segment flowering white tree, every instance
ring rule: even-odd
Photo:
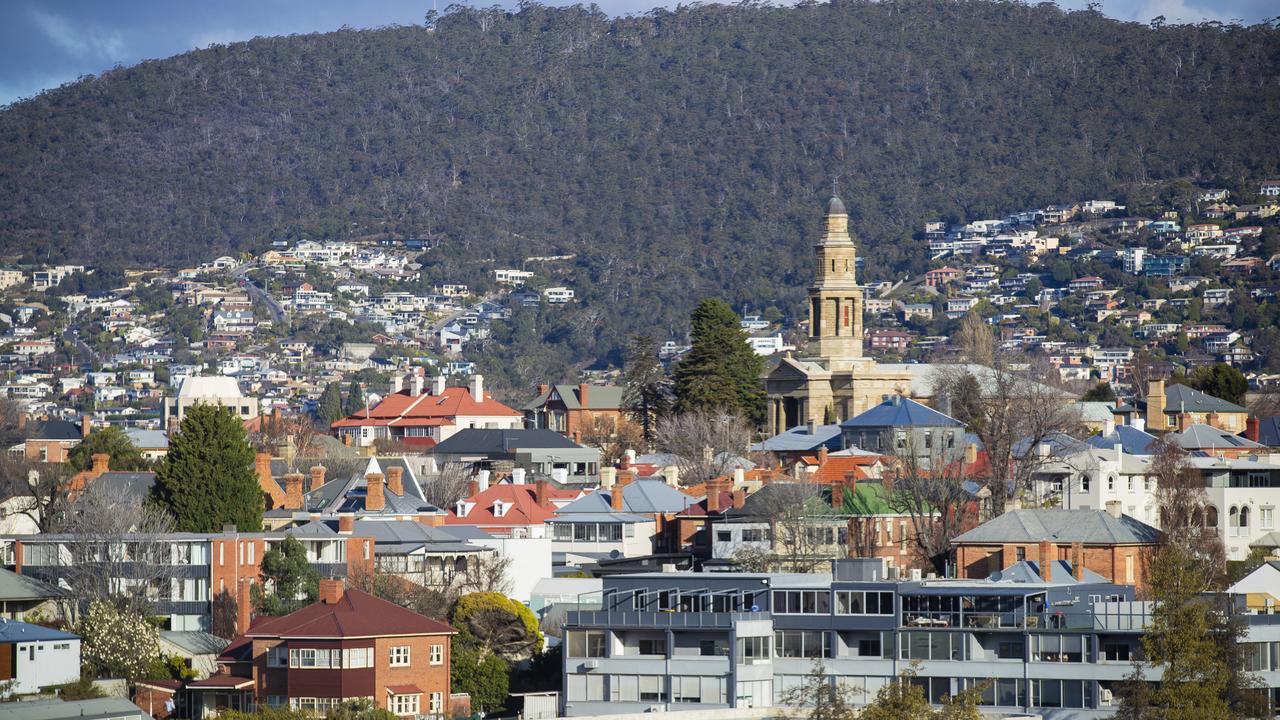
[[[82,660],[91,673],[101,676],[133,679],[144,675],[153,661],[160,657],[159,630],[141,614],[119,608],[109,602],[98,600],[91,603],[76,627],[76,631],[82,638]]]

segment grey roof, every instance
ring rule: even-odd
[[[623,512],[644,514],[681,512],[697,502],[694,498],[661,481],[651,480],[636,480],[626,485],[623,491]],[[613,512],[611,503],[613,491],[597,491],[586,495],[560,508],[556,513],[561,516],[582,513],[608,514]]]
[[[51,419],[45,421],[36,427],[31,437],[32,439],[43,440],[81,440],[83,436],[81,426],[65,420]]]
[[[524,449],[552,448],[557,449],[586,449],[562,434],[548,429],[490,429],[469,428],[460,431],[430,449],[433,454],[505,454]]]
[[[1111,449],[1118,443],[1122,445],[1124,452],[1128,454],[1147,455],[1152,454],[1158,441],[1156,437],[1134,427],[1126,425],[1117,425],[1110,435],[1096,435],[1085,440],[1088,444],[1096,448]]]
[[[28,600],[40,600],[63,596],[62,591],[54,587],[29,576],[21,575],[0,567],[0,601],[14,602]]]
[[[167,449],[169,445],[168,436],[163,431],[141,428],[126,428],[125,433],[135,447],[142,449]]]
[[[650,465],[661,468],[672,466],[679,466],[684,462],[681,457],[672,453],[649,453],[640,455],[635,458],[635,464]],[[754,469],[757,465],[747,458],[730,454],[726,452],[721,452],[714,457],[716,463],[728,470],[739,468],[746,470]]]
[[[41,626],[19,621],[0,619],[0,644],[71,639],[79,639],[79,636]]]
[[[396,521],[373,520],[369,521],[356,521],[354,529],[356,534],[375,538],[375,550],[376,554],[391,555],[404,554],[420,549],[443,552],[487,552],[489,548],[469,543],[450,527],[430,527],[414,521]]]
[[[588,388],[586,409],[607,410],[616,410],[622,407],[625,388],[621,386],[614,386],[610,385],[600,386],[590,385]],[[579,385],[558,384],[548,388],[547,392],[543,393],[525,405],[523,409],[530,410],[542,407],[554,393],[559,398],[568,410],[583,409],[579,392]]]
[[[1202,449],[1224,449],[1265,451],[1266,446],[1209,425],[1196,423],[1189,426],[1185,431],[1169,434],[1168,439],[1183,449],[1189,450]]]
[[[628,524],[650,522],[652,518],[636,514],[623,512],[580,512],[567,515],[558,515],[547,520],[547,524],[566,523]]]
[[[148,496],[155,483],[155,473],[151,471],[109,471],[100,475],[91,482],[96,492],[103,492],[109,497],[135,500],[139,503]]]
[[[1038,563],[1027,561],[1018,561],[1009,567],[995,572],[988,579],[994,582],[1035,583],[1044,583]],[[1053,561],[1051,584],[1102,583],[1108,583],[1111,581],[1086,567],[1083,571],[1083,579],[1078,581],[1074,578],[1072,563],[1061,559]]]
[[[124,698],[99,698],[75,701],[65,701],[57,699],[0,703],[0,720],[96,720],[101,719],[122,720],[135,718],[142,720],[150,717],[145,711]]]
[[[841,430],[838,424],[816,426],[811,434],[807,426],[800,426],[789,429],[765,440],[758,445],[758,450],[773,452],[812,452],[824,445],[830,450],[839,450],[841,442]]]
[[[963,427],[962,423],[957,420],[913,400],[898,395],[894,395],[878,405],[860,414],[841,423],[841,428],[932,427]]]
[[[370,473],[385,473],[386,468],[402,467],[402,482],[404,493],[399,495],[384,487],[384,508],[380,513],[394,515],[410,515],[422,512],[435,513],[442,511],[422,498],[422,491],[411,464],[400,458],[371,458],[362,468],[355,471],[349,477],[331,479],[318,489],[304,493],[304,512],[327,514],[343,512],[372,513],[365,505],[367,490],[366,475]],[[293,511],[272,511],[269,515],[291,515]]]
[[[162,641],[177,648],[191,656],[204,655],[216,655],[220,653],[229,645],[229,641],[207,632],[199,631],[180,631],[164,630],[159,633]]]
[[[1264,548],[1275,548],[1280,547],[1280,531],[1272,531],[1258,538],[1249,544],[1251,548],[1263,547]]]
[[[1158,541],[1161,535],[1159,530],[1130,516],[1112,517],[1106,510],[1056,509],[1022,509],[1009,511],[955,538],[952,543],[1035,543],[1043,541],[1068,542],[1081,542],[1087,544],[1146,544]]]
[[[1259,436],[1258,441],[1262,444],[1268,447],[1280,447],[1280,417],[1259,418]]]
[[[1166,398],[1165,413],[1178,413],[1182,412],[1201,413],[1215,412],[1240,413],[1248,412],[1245,408],[1230,402],[1180,384],[1175,384],[1166,388]]]
[[[834,196],[829,199],[827,210],[827,215],[838,214],[847,214],[845,206],[842,200],[838,196]]]

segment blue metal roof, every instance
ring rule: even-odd
[[[20,621],[0,619],[0,644],[19,643],[23,642],[79,639],[79,636]]]
[[[911,399],[895,395],[876,406],[840,424],[842,428],[855,428],[864,427],[873,428],[896,427],[963,427],[961,422]]]

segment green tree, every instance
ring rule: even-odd
[[[348,388],[347,394],[343,408],[344,415],[348,416],[357,414],[363,411],[366,406],[366,402],[362,387],[357,380],[352,380]]]
[[[302,543],[290,535],[267,551],[262,557],[262,573],[264,582],[254,584],[252,590],[253,605],[259,614],[274,616],[285,615],[315,602],[318,597],[320,575],[306,558],[306,550]]]
[[[736,412],[756,425],[764,421],[764,389],[760,378],[765,362],[748,344],[746,334],[740,327],[738,317],[722,299],[704,299],[694,310],[691,317],[691,347],[674,371],[675,409],[681,413],[697,409],[716,409]]]
[[[455,646],[452,651],[451,664],[451,684],[454,692],[469,693],[473,709],[489,713],[501,709],[504,705],[508,696],[510,679],[510,665],[498,655],[481,653],[478,649],[464,646]]]
[[[625,410],[641,427],[645,444],[652,444],[658,420],[671,409],[671,383],[657,357],[657,347],[653,338],[644,334],[632,337],[627,362],[622,376],[625,388],[623,401]]]
[[[189,532],[217,532],[226,524],[234,524],[241,531],[260,531],[264,502],[263,493],[253,468],[254,452],[248,441],[242,423],[228,407],[198,404],[188,409],[177,433],[171,438],[168,453],[156,467],[156,480],[151,493],[151,501],[168,511],[174,518],[175,530]]]
[[[1239,369],[1224,363],[1220,363],[1210,366],[1197,367],[1189,377],[1189,381],[1194,388],[1213,396],[1240,405],[1245,404],[1245,397],[1248,390],[1248,381]]]
[[[318,401],[316,413],[319,418],[327,423],[331,423],[344,417],[341,390],[338,382],[334,381],[328,383]]]
[[[1052,277],[1056,284],[1063,285],[1072,279],[1073,275],[1071,267],[1067,261],[1059,259],[1053,262],[1050,269]]]
[[[451,624],[459,629],[458,644],[477,650],[480,656],[495,654],[508,661],[518,661],[526,659],[540,651],[544,640],[536,617],[527,606],[505,595],[495,592],[476,592],[462,596],[455,604],[450,617]]]
[[[1081,398],[1082,401],[1107,402],[1115,401],[1116,397],[1114,390],[1109,382],[1100,382],[1088,390]]]
[[[388,710],[376,707],[370,698],[359,698],[346,700],[337,706],[329,710],[326,716],[326,720],[397,720],[398,716]]]
[[[150,464],[133,444],[125,432],[118,427],[110,426],[92,432],[70,451],[68,462],[75,472],[88,470],[93,466],[92,456],[96,454],[106,454],[110,456],[109,466],[112,471],[134,471],[147,469]]]

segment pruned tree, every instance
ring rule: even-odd
[[[1156,480],[1156,500],[1165,543],[1183,548],[1200,560],[1212,586],[1225,581],[1227,569],[1225,545],[1218,530],[1218,510],[1211,505],[1201,474],[1189,463],[1187,453],[1172,442],[1160,442],[1154,450],[1150,473]]]
[[[69,483],[71,477],[70,466],[64,463],[46,463],[30,460],[24,457],[5,453],[0,455],[0,492],[7,501],[0,505],[0,520],[11,517],[21,517],[33,524],[41,532],[52,532],[64,522],[64,516],[71,502]]]
[[[655,437],[657,448],[674,456],[682,483],[687,485],[702,482],[731,473],[737,462],[749,452],[751,429],[747,422],[738,415],[717,410],[697,409],[677,415],[668,416],[659,422]]]
[[[492,592],[480,592],[462,596],[455,604],[450,616],[451,624],[460,630],[459,645],[476,650],[482,658],[488,655],[496,655],[510,662],[524,660],[540,651],[543,645],[543,637],[536,618],[528,607],[500,593]]]

